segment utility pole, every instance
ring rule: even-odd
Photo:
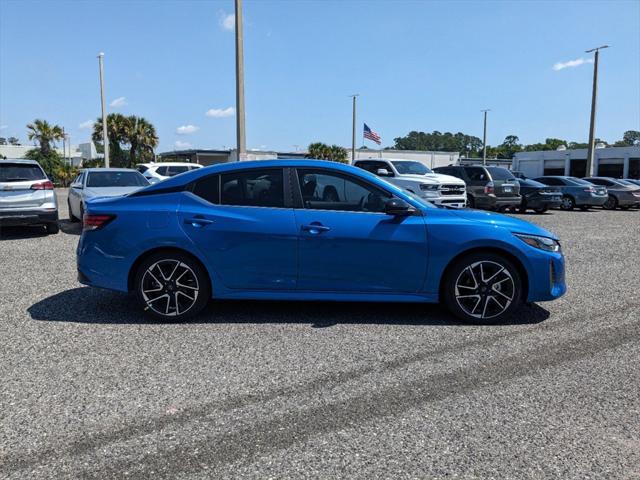
[[[356,160],[355,156],[356,134],[356,99],[360,94],[354,94],[349,96],[352,97],[352,154],[351,163],[353,164]]]
[[[236,110],[237,132],[237,161],[246,160],[246,145],[245,122],[244,80],[243,41],[242,3],[242,0],[235,0],[235,23],[236,63]]]
[[[604,45],[587,51],[585,53],[595,52],[594,59],[594,65],[591,110],[590,121],[589,138],[587,159],[586,166],[586,175],[591,176],[595,173],[593,172],[594,162],[595,136],[595,123],[597,98],[598,74],[599,50],[610,47],[608,45]]]
[[[102,124],[103,134],[104,156],[104,167],[109,169],[109,145],[107,129],[107,119],[105,102],[104,87],[103,63],[104,53],[100,52],[98,55],[99,64],[100,82],[101,105],[102,111]]]
[[[62,131],[63,149],[63,163],[67,164],[66,163],[66,136],[65,132],[64,127],[62,127]]]
[[[492,111],[489,109],[484,109],[486,110],[481,110],[484,114],[484,119],[483,140],[483,165],[486,165],[486,146],[487,126],[487,112]]]

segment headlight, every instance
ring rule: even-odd
[[[439,185],[425,184],[420,184],[420,189],[424,191],[437,191],[439,187]]]
[[[533,235],[523,234],[513,234],[524,242],[531,246],[545,251],[556,252],[560,252],[560,246],[559,242],[550,238],[546,237]]]

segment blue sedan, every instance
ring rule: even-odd
[[[557,237],[548,231],[521,220],[490,212],[438,208],[360,168],[326,161],[308,160],[276,160],[222,164],[189,172],[123,197],[87,200],[83,229],[77,251],[78,279],[84,285],[134,293],[143,310],[155,318],[181,320],[198,314],[211,299],[323,300],[332,301],[444,302],[454,315],[467,322],[500,322],[511,316],[523,302],[554,300],[565,293],[564,260]]]

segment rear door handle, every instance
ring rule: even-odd
[[[324,225],[318,224],[313,223],[311,224],[302,226],[302,230],[308,232],[313,235],[317,235],[321,233],[326,232],[330,230],[330,227],[322,226]]]
[[[184,221],[185,224],[190,225],[197,228],[201,228],[207,225],[214,223],[214,221],[203,217],[197,216],[190,218],[186,218]]]

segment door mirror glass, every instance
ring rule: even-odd
[[[378,168],[376,172],[378,176],[383,176],[387,177],[392,175],[390,173],[386,168]]]
[[[396,198],[392,198],[385,203],[385,213],[389,215],[400,216],[406,216],[413,215],[417,210],[409,204],[403,200]]]

